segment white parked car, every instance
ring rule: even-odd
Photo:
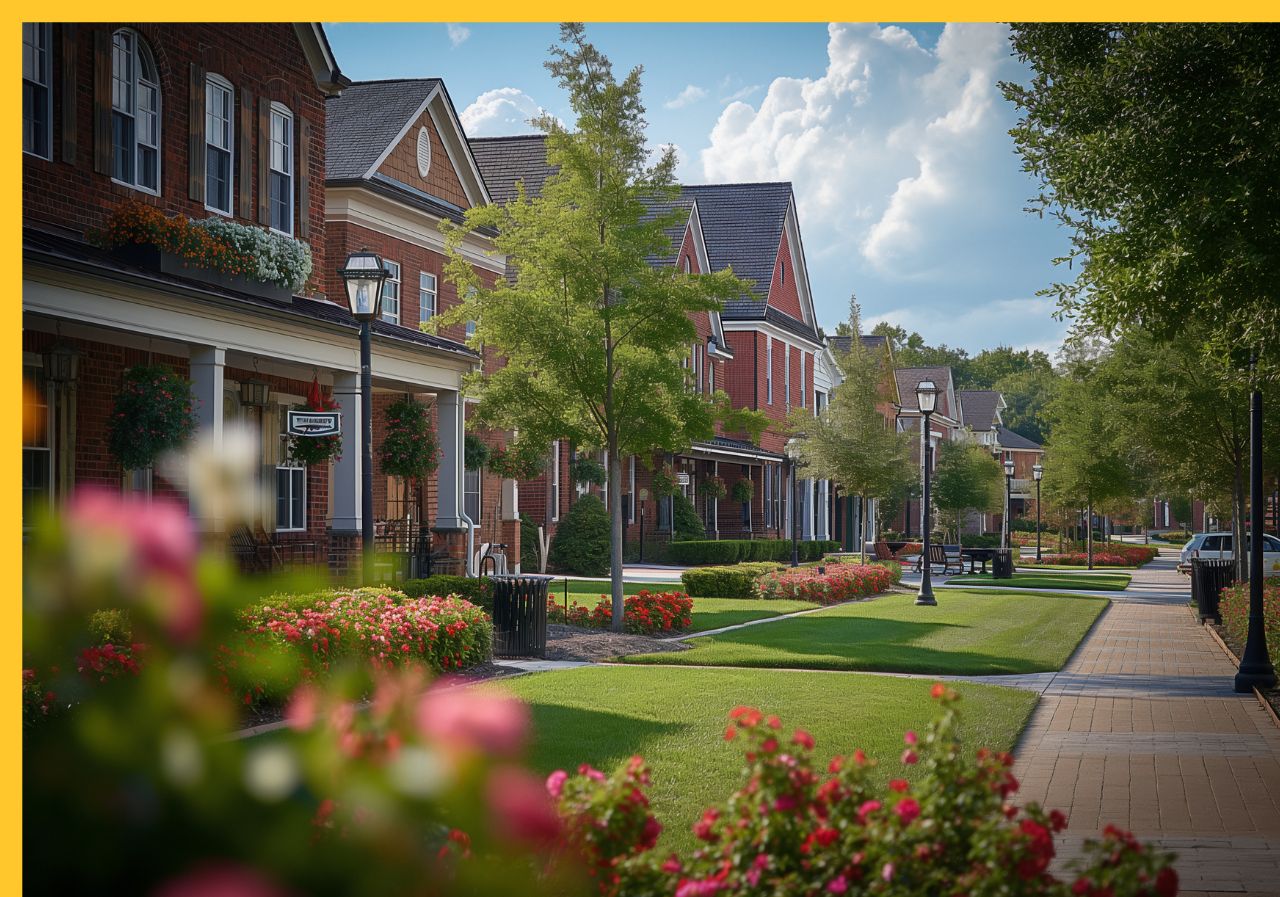
[[[1185,573],[1190,572],[1190,562],[1195,557],[1233,559],[1233,535],[1228,532],[1195,534],[1181,550],[1178,570]],[[1280,538],[1264,534],[1264,553],[1263,558],[1264,576],[1280,576]]]

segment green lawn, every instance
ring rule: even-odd
[[[807,609],[814,609],[816,605],[804,601],[712,598],[694,597],[691,632],[700,632]],[[592,599],[607,593],[609,584],[604,582],[569,580],[569,602],[592,606]],[[633,595],[646,588],[653,591],[683,590],[682,584],[624,583],[624,594]],[[564,604],[564,582],[553,583],[548,594],[560,605]]]
[[[1011,579],[994,580],[991,574],[972,574],[953,576],[947,580],[948,584],[978,584],[1027,589],[1076,589],[1100,591],[1121,591],[1127,587],[1131,579],[1129,573],[1093,573],[1087,574],[1024,572],[1015,572]]]
[[[1060,668],[1108,602],[1102,598],[1003,592],[975,592],[939,589],[937,608],[915,607],[913,595],[896,593],[871,601],[850,603],[805,616],[696,639],[692,650],[626,657],[629,663],[856,670],[977,675],[1054,671]]]
[[[560,768],[572,771],[585,762],[609,772],[635,754],[644,756],[654,773],[651,794],[657,816],[664,824],[663,849],[690,849],[694,843],[689,828],[705,807],[723,801],[740,783],[743,761],[740,745],[722,740],[730,709],[744,703],[781,716],[786,732],[803,727],[816,738],[823,769],[830,756],[860,747],[882,761],[876,772],[884,781],[901,773],[902,732],[924,728],[937,706],[928,696],[932,681],[803,671],[687,670],[593,667],[524,676],[492,686],[510,691],[531,703],[535,732],[530,761],[543,775]],[[965,683],[954,685],[962,695],[963,726],[968,744],[1010,750],[1036,702],[1034,693]]]

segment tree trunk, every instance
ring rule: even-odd
[[[622,632],[625,612],[623,593],[623,562],[622,547],[623,521],[621,497],[621,460],[619,456],[616,433],[611,433],[609,437],[608,458],[609,472],[608,485],[611,526],[610,554],[612,610],[612,629],[616,632]]]

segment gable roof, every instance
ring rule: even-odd
[[[1000,446],[1006,449],[1041,450],[1042,446],[1026,437],[1000,425],[997,430],[997,439]]]
[[[292,23],[306,60],[321,91],[330,96],[338,96],[352,82],[340,70],[321,24],[317,22]]]
[[[539,194],[545,181],[556,169],[546,162],[546,136],[541,134],[469,139],[471,150],[494,202],[504,204],[513,200],[517,197],[516,183],[523,181],[528,195],[535,196]]]
[[[916,398],[916,387],[923,381],[932,380],[940,391],[936,412],[952,419],[957,419],[956,411],[952,406],[951,398],[953,394],[952,385],[951,369],[946,366],[935,367],[899,368],[894,371],[903,412],[919,414]]]
[[[683,186],[682,193],[697,200],[701,211],[710,260],[714,271],[731,265],[736,276],[753,281],[750,296],[726,302],[726,313],[732,308],[761,312],[767,300],[777,253],[791,199],[791,185],[785,181],[747,184],[716,184]]]
[[[482,205],[491,200],[443,80],[436,78],[420,78],[354,82],[339,96],[329,98],[326,103],[326,182],[368,181],[380,174],[377,169],[423,113],[427,109],[450,162],[471,205]]]
[[[962,411],[965,424],[975,431],[986,431],[994,429],[999,420],[999,411],[1004,405],[1002,394],[993,390],[957,390],[956,395]]]

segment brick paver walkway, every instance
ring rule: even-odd
[[[1232,690],[1234,666],[1188,611],[1188,578],[1175,573],[1173,553],[1167,553],[1135,574],[1129,590],[1112,594],[1113,602],[1065,668],[1048,682],[1032,720],[1015,750],[1022,798],[1067,811],[1071,824],[1058,848],[1063,859],[1077,855],[1083,838],[1097,835],[1108,822],[1133,830],[1138,836],[1177,852],[1183,894],[1280,894],[1280,731],[1252,695],[1236,695]]]

